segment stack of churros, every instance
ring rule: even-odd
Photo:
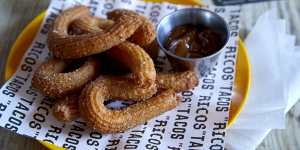
[[[90,127],[95,130],[102,133],[113,133],[125,131],[176,107],[182,99],[175,93],[191,89],[198,85],[198,78],[195,72],[191,70],[167,73],[157,73],[154,66],[153,60],[156,56],[152,55],[156,49],[151,46],[155,41],[156,34],[154,25],[146,18],[132,11],[123,9],[118,9],[107,13],[107,19],[91,16],[88,8],[84,6],[76,6],[62,12],[56,19],[48,35],[48,45],[49,49],[53,54],[53,58],[42,64],[36,71],[32,80],[32,85],[43,94],[54,99],[55,103],[53,110],[53,114],[59,121],[66,122],[72,121],[80,117],[85,120]],[[121,109],[110,109],[105,106],[104,102],[113,99],[128,101],[136,101],[136,103]],[[107,73],[106,65],[116,61],[119,67],[110,67],[111,72],[118,72],[120,67],[129,70],[122,73]]]

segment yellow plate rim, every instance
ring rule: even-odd
[[[29,23],[18,36],[10,51],[6,62],[4,76],[5,80],[7,80],[10,78],[17,68],[17,67],[12,64],[16,64],[16,61],[13,59],[16,55],[16,51],[19,51],[19,49],[26,49],[31,45],[27,43],[29,40],[30,44],[33,39],[34,38],[28,39],[27,36],[37,32],[38,28],[42,22],[43,19],[45,15],[45,12],[42,12]],[[247,100],[248,95],[250,86],[250,64],[248,55],[244,44],[240,38],[238,41],[238,53],[240,53],[245,56],[244,57],[242,61],[244,61],[246,70],[246,74],[243,74],[243,78],[242,80],[246,83],[239,83],[239,85],[244,84],[244,92],[242,100],[241,100],[238,108],[237,109],[235,114],[231,116],[229,120],[228,125],[229,126],[234,122],[239,115],[241,111]],[[56,150],[63,149],[63,148],[55,146],[55,145],[45,142],[41,142],[43,145],[50,149]],[[237,63],[237,67],[236,68],[239,68],[239,63]],[[236,69],[236,75],[237,73],[238,75],[238,69]],[[236,78],[234,82],[236,83],[237,77],[237,75],[236,76]],[[17,64],[19,63],[21,62],[17,62]],[[240,54],[236,55],[239,56]]]

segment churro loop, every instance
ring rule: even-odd
[[[180,100],[176,96],[175,92],[168,90],[161,93],[156,96],[129,106],[124,109],[118,110],[111,110],[105,107],[104,102],[110,99],[118,99],[121,95],[115,95],[111,92],[110,85],[107,85],[107,78],[100,78],[95,81],[89,84],[82,92],[79,101],[79,106],[80,114],[83,119],[88,122],[88,125],[99,132],[104,133],[113,133],[127,130],[145,122],[150,119],[176,107]],[[112,89],[116,91],[119,89]]]
[[[141,47],[132,43],[126,41],[110,49],[107,53],[113,58],[124,64],[130,68],[134,75],[138,86],[143,86],[145,87],[150,86],[155,83],[154,82],[156,77],[156,73],[152,59],[149,56]],[[87,32],[99,32],[95,30],[102,25],[103,27],[108,26],[112,23],[108,20],[102,20],[98,18],[92,17],[89,18],[87,17],[80,20],[76,20],[78,21],[76,25],[78,29],[83,30],[89,29],[88,30]],[[122,16],[121,12],[127,12],[122,15],[129,15],[130,12],[125,10],[116,10],[108,14],[108,17],[110,14],[112,18],[116,18],[118,16]],[[117,11],[117,15],[113,13]]]
[[[176,92],[180,92],[188,90],[194,87],[198,84],[198,79],[194,71],[187,71],[186,72],[166,73],[160,73],[157,75],[156,82],[157,86],[160,91],[167,89],[171,89]],[[145,99],[149,98],[152,95],[148,95],[146,98],[141,96],[147,94],[148,90],[141,88],[137,88],[132,84],[127,84],[130,86],[126,86],[126,80],[123,81],[124,77],[118,77],[102,77],[105,83],[109,88],[106,90],[110,90],[111,95],[120,99],[131,99],[131,100],[140,98]],[[79,118],[78,97],[77,95],[71,95],[58,101],[54,106],[54,116],[59,120],[63,122],[68,122],[72,121],[77,118]],[[153,91],[156,88],[153,86]]]
[[[87,16],[89,17],[83,17],[76,20],[72,23],[73,28],[82,32],[76,32],[81,34],[84,33],[103,32],[103,30],[107,29],[111,26],[112,26],[114,22],[112,20],[99,18],[91,16]],[[143,19],[143,23],[134,33],[128,40],[129,41],[143,47],[148,45],[153,42],[156,36],[155,29],[155,28],[152,22],[145,17],[141,16],[139,16]],[[119,16],[126,15],[130,15],[131,11],[126,10],[122,9],[117,9],[113,11],[108,13],[108,16],[113,19],[117,19]]]
[[[92,58],[87,59],[83,65],[79,68],[73,71],[64,73],[63,71],[67,68],[67,65],[65,61],[59,59],[53,58],[48,61],[42,64],[36,71],[33,76],[32,81],[32,86],[37,89],[41,91],[45,96],[54,97],[61,97],[77,91],[81,89],[86,83],[94,78],[97,74],[97,70],[99,69],[99,65],[96,59]]]
[[[138,92],[137,89],[132,90],[132,87],[124,86],[126,87],[118,87],[113,85],[123,85],[121,84],[117,84],[118,80],[117,78],[109,77],[100,77],[95,81],[90,84],[82,91],[79,102],[79,106],[80,114],[83,119],[88,122],[88,125],[99,132],[104,133],[114,133],[127,130],[145,122],[146,121],[167,111],[176,107],[181,99],[176,98],[176,94],[173,90],[181,91],[182,90],[187,90],[194,87],[198,84],[198,79],[193,71],[186,71],[186,72],[171,74],[162,74],[156,78],[158,78],[157,83],[159,84],[158,87],[162,89],[162,92],[153,97],[143,101],[137,103],[126,108],[121,110],[113,110],[107,109],[104,105],[104,101],[111,99],[121,99],[125,100],[133,98],[133,100]],[[178,82],[174,88],[172,85],[174,81]],[[124,81],[123,79],[118,81]],[[168,89],[165,92],[164,89]],[[129,92],[132,95],[128,95]]]
[[[131,73],[127,75],[117,76],[105,76],[105,84],[110,90],[113,95],[118,98],[123,99],[132,99],[137,101],[149,98],[153,96],[157,91],[155,82],[156,78],[156,73],[152,59],[149,56],[142,48],[137,45],[126,41],[110,49],[107,53],[112,59],[122,63],[122,64],[130,69]]]
[[[48,38],[48,46],[50,51],[58,58],[70,59],[71,58],[78,58],[95,54],[102,52],[110,48],[123,42],[128,38],[142,25],[143,21],[142,17],[135,12],[131,11],[123,15],[123,14],[117,17],[112,18],[114,23],[109,29],[105,30],[100,34],[96,32],[94,33],[78,35],[74,36],[68,34],[68,29],[71,23],[76,20],[80,18],[85,17],[89,15],[89,11],[87,7],[83,6],[77,6],[64,11],[55,19],[52,30],[49,31]]]
[[[134,80],[135,78],[136,85],[142,87],[146,88],[152,86],[154,83],[156,79],[156,72],[153,61],[152,60],[148,54],[139,46],[130,42],[126,41],[112,48],[107,52],[110,57],[119,62],[120,62],[126,66],[131,69]]]
[[[145,46],[153,42],[156,36],[155,28],[153,24],[150,20],[143,16],[140,17],[143,19],[143,23],[135,32],[128,40],[132,42],[141,46]],[[113,11],[108,13],[107,15],[111,18],[117,18],[118,16],[127,15],[128,15],[132,12],[129,10],[121,9],[117,9]]]
[[[62,122],[70,122],[78,118],[80,114],[78,108],[78,95],[70,95],[58,100],[55,103],[53,107],[53,114],[56,119]]]

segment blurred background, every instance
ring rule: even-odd
[[[47,8],[50,0],[0,0],[0,68],[1,72],[0,77],[0,84],[3,84],[3,72],[5,63],[9,50],[19,34],[30,21],[41,12]],[[281,18],[284,18],[287,22],[288,31],[297,36],[296,41],[298,46],[300,43],[300,0],[282,0],[278,1],[268,0],[203,0],[206,4],[211,5],[218,4],[218,5],[248,2],[262,1],[258,3],[248,3],[242,5],[242,18],[240,35],[243,40],[251,30],[259,16],[263,13],[272,8],[275,8],[278,12]],[[286,117],[286,129],[282,130],[273,130],[258,147],[257,150],[300,150],[300,102],[298,102],[289,112]],[[41,144],[34,140],[26,137],[14,134],[0,127],[0,149],[7,150],[18,150],[47,149],[41,145]]]

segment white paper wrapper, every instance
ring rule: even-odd
[[[278,19],[275,11],[270,11],[259,18],[251,33],[248,36],[245,42],[248,52],[251,65],[251,84],[250,91],[247,102],[237,121],[231,126],[231,129],[259,129],[280,128],[284,128],[284,110],[287,102],[285,83],[286,85],[286,79],[282,73],[285,69],[286,63],[281,63],[280,59],[284,58],[281,54],[285,48],[286,44],[282,39],[283,34],[285,34],[285,23]]]
[[[287,30],[287,21],[280,19],[273,9],[263,14],[258,20],[255,26],[245,41],[247,49],[248,49],[251,62],[257,62],[252,64],[253,71],[252,82],[253,86],[260,86],[264,79],[268,78],[268,82],[264,86],[265,88],[260,93],[250,92],[252,95],[248,100],[241,114],[234,124],[233,128],[227,129],[226,142],[226,148],[233,150],[254,150],[263,140],[273,128],[280,128],[284,127],[284,120],[283,115],[286,114],[299,99],[300,97],[299,89],[300,85],[300,70],[298,69],[300,64],[300,48],[295,45],[295,36],[288,33]],[[263,74],[258,74],[256,69],[260,68],[264,68],[267,70],[274,69],[274,71]],[[282,80],[274,80],[273,76],[278,76],[279,74],[282,78]],[[276,88],[282,89],[278,93],[272,92]],[[267,100],[261,98],[262,92],[267,98]],[[263,60],[257,55],[266,56]],[[277,35],[269,33],[274,31]],[[262,41],[262,37],[267,40]],[[283,85],[279,83],[283,81]],[[263,106],[268,105],[268,108]]]
[[[182,103],[175,109],[165,113],[139,126],[124,133],[114,134],[102,134],[91,130],[83,120],[77,120],[68,124],[62,123],[58,121],[52,116],[51,109],[53,102],[49,98],[45,98],[31,87],[31,78],[34,71],[37,67],[49,57],[46,41],[47,37],[47,33],[50,25],[61,10],[80,4],[89,5],[93,15],[101,17],[105,17],[106,12],[118,8],[125,8],[134,10],[148,17],[152,21],[156,23],[164,16],[169,13],[185,7],[166,3],[146,3],[141,1],[129,0],[107,0],[103,1],[85,0],[76,1],[68,0],[53,0],[48,9],[42,26],[30,48],[28,49],[18,70],[11,79],[4,84],[1,89],[0,102],[0,126],[20,134],[29,136],[42,141],[46,141],[65,148],[72,149],[170,149],[223,149],[224,145],[225,130],[225,126],[228,119],[228,114],[235,72],[235,63],[225,63],[229,60],[235,62],[237,47],[237,38],[239,26],[239,16],[240,6],[210,8],[217,12],[229,22],[231,33],[231,37],[228,44],[219,58],[218,63],[208,76],[201,78],[200,85],[191,91],[182,92]],[[163,63],[162,68],[167,69],[167,60],[162,53],[158,60]]]

